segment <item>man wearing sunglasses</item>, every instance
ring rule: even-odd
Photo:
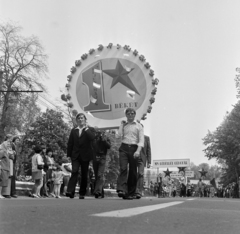
[[[88,174],[89,162],[93,159],[93,155],[92,142],[95,137],[95,129],[87,125],[87,118],[83,113],[79,113],[76,117],[77,127],[72,129],[69,137],[67,149],[67,157],[70,157],[72,162],[72,172],[71,177],[69,181],[66,196],[74,199],[75,189],[78,179],[78,171],[81,166],[81,181],[79,195],[79,199],[84,199],[86,193],[87,187]]]
[[[137,171],[137,167],[141,149],[144,145],[144,137],[143,128],[141,124],[135,120],[136,112],[133,108],[127,108],[125,112],[127,118],[127,122],[123,121],[122,122],[119,128],[118,136],[122,138],[122,143],[119,149],[119,156],[120,172],[117,183],[117,188],[118,196],[124,199],[132,200],[135,194],[136,190],[138,176]]]

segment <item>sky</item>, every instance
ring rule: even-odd
[[[111,42],[115,44],[128,45],[145,56],[159,81],[156,99],[151,113],[143,123],[146,135],[150,136],[153,160],[164,159],[183,159],[188,158],[196,165],[206,162],[214,166],[215,160],[208,161],[203,152],[204,147],[202,139],[206,136],[208,130],[213,131],[220,125],[227,111],[231,111],[233,105],[237,103],[235,83],[236,67],[240,66],[240,13],[240,1],[236,0],[227,1],[223,0],[150,0],[146,1],[132,0],[36,0],[0,0],[0,23],[11,22],[17,23],[23,28],[22,35],[27,36],[35,35],[39,38],[49,57],[49,79],[45,83],[48,88],[48,98],[55,102],[61,95],[60,90],[64,88],[71,68],[76,60],[93,48],[97,48],[99,44],[107,45]]]

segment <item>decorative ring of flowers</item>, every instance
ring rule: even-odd
[[[104,58],[109,56],[106,55],[106,49],[110,55],[115,54],[110,52],[115,50],[119,52],[120,50],[122,55],[127,56],[124,59],[136,62],[138,63],[145,75],[145,79],[146,79],[150,88],[148,91],[150,94],[147,101],[148,105],[144,105],[146,106],[144,110],[141,110],[141,114],[140,119],[144,120],[147,118],[147,114],[152,112],[152,105],[155,101],[155,96],[157,92],[157,86],[159,82],[158,78],[155,77],[154,69],[151,69],[151,65],[146,60],[145,56],[139,53],[136,49],[132,50],[130,46],[128,45],[121,46],[120,44],[113,45],[113,43],[109,43],[106,47],[101,44],[97,46],[99,47],[95,49],[90,49],[89,52],[82,55],[75,61],[75,65],[71,67],[70,72],[71,72],[67,77],[67,82],[65,86],[68,93],[61,96],[62,100],[68,101],[68,107],[71,108],[72,112],[76,114],[79,109],[79,106],[77,101],[75,92],[74,87],[77,81],[74,79],[78,79],[79,73],[89,65],[89,61],[99,61]],[[103,53],[105,57],[101,57]],[[138,57],[139,62],[136,61]],[[88,114],[92,115],[91,113]],[[71,103],[70,101],[71,98]]]

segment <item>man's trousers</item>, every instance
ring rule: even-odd
[[[106,160],[105,156],[93,160],[93,168],[95,176],[95,183],[94,194],[102,194],[103,187],[104,181],[104,175]]]
[[[79,168],[81,168],[81,180],[79,194],[81,196],[85,196],[86,194],[87,185],[88,181],[88,175],[89,161],[83,161],[80,159],[75,159],[77,160],[72,160],[72,170],[71,177],[68,184],[67,192],[73,194],[75,194],[75,190],[78,179]]]
[[[117,193],[118,191],[122,191],[125,193],[129,196],[131,196],[135,195],[136,188],[137,184],[137,166],[138,158],[134,158],[133,156],[139,146],[135,145],[122,144],[119,149],[119,158],[120,172],[117,183]],[[129,164],[129,169],[128,167]]]

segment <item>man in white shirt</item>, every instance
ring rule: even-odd
[[[135,120],[136,111],[132,108],[127,108],[125,112],[127,118],[127,122],[123,121],[119,128],[118,136],[122,138],[122,143],[119,149],[119,156],[120,172],[117,183],[117,188],[118,196],[124,199],[132,200],[136,190],[137,182],[137,165],[141,150],[144,145],[144,136],[143,129],[142,125]],[[129,170],[127,169],[129,164]]]

